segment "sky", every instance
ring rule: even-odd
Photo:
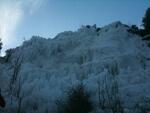
[[[132,25],[130,24],[135,24],[139,26],[142,24],[141,22],[147,8],[150,7],[150,0],[0,0],[0,38],[2,38],[3,46],[2,54],[7,49],[16,47],[17,46],[21,45],[24,40],[28,40],[29,39],[34,35],[38,35],[47,38],[53,38],[59,33],[65,31],[73,31],[77,30],[80,26],[89,24],[90,25],[97,24],[97,26],[103,26],[115,21],[120,21],[125,24]]]

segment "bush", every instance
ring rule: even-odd
[[[92,102],[90,101],[90,97],[89,93],[85,91],[85,89],[83,85],[78,85],[77,87],[73,88],[72,88],[68,91],[66,100],[65,101],[59,100],[56,102],[57,108],[57,113],[88,113],[93,110]]]

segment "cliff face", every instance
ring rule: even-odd
[[[31,40],[24,42],[21,46],[16,48],[11,51],[10,55],[7,60],[7,62],[0,65],[0,86],[2,90],[8,104],[6,108],[7,112],[14,111],[17,109],[19,98],[21,98],[21,108],[23,111],[27,111],[39,113],[44,113],[47,109],[50,113],[54,110],[55,106],[55,101],[59,98],[65,97],[65,91],[70,87],[82,82],[86,86],[87,90],[91,92],[91,97],[94,103],[97,107],[94,109],[98,109],[99,85],[103,86],[103,84],[110,84],[112,87],[114,79],[117,83],[117,85],[119,92],[119,96],[122,102],[126,112],[130,112],[136,109],[136,105],[139,103],[145,104],[144,98],[146,100],[150,99],[150,49],[145,42],[141,40],[142,38],[136,35],[132,34],[127,31],[129,28],[119,22],[115,22],[100,29],[95,26],[84,26],[74,33],[70,31],[61,33],[57,35],[54,39],[46,39],[39,37],[34,36]],[[107,77],[112,79],[104,81]]]

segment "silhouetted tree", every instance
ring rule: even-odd
[[[150,9],[149,7],[146,11],[145,17],[144,15],[142,22],[143,22],[143,25],[147,34],[150,34]]]
[[[2,48],[2,42],[0,37],[0,52]]]

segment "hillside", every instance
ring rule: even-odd
[[[95,106],[93,113],[97,113],[100,109],[98,105],[99,103],[99,92],[104,88],[105,88],[104,84],[108,84],[109,87],[113,86],[114,81],[117,82],[119,92],[118,94],[124,108],[124,113],[137,113],[144,109],[146,113],[150,112],[150,49],[145,42],[141,40],[142,38],[137,35],[128,32],[129,27],[119,22],[115,22],[99,29],[94,26],[84,26],[74,32],[70,31],[59,33],[55,38],[51,39],[46,39],[41,37],[33,36],[29,41],[25,41],[22,45],[8,52],[7,61],[0,64],[0,87],[4,96],[6,100],[7,106],[0,112],[11,113],[15,113],[18,108],[18,104],[21,99],[21,111],[25,113],[54,113],[56,108],[55,103],[58,98],[65,98],[65,91],[69,88],[78,84],[82,82],[88,91],[91,92],[91,98]]]

